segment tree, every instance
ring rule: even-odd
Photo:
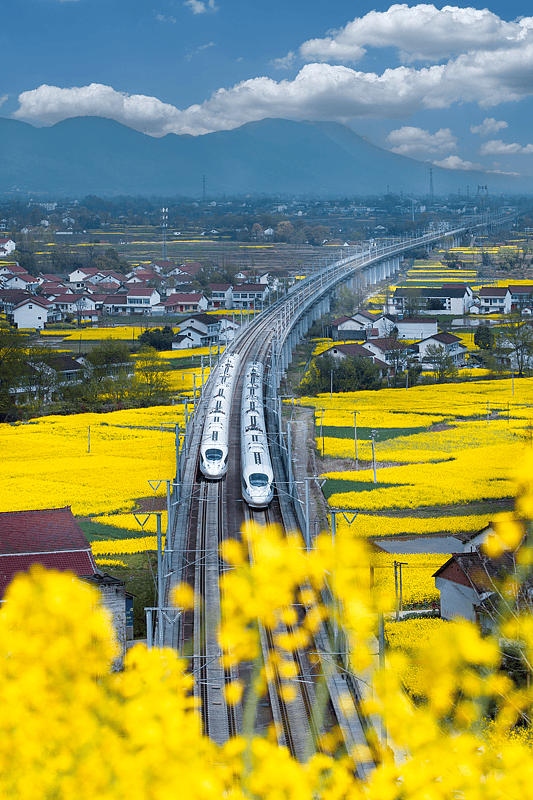
[[[474,334],[474,344],[482,350],[492,350],[495,342],[495,335],[493,330],[486,324],[483,324],[478,326]]]
[[[512,369],[518,371],[518,376],[522,378],[525,370],[529,370],[533,365],[533,328],[530,321],[524,321],[519,312],[514,312],[505,316],[498,337],[498,347],[503,353],[507,353],[510,358]]]
[[[170,393],[170,384],[168,374],[168,369],[161,360],[156,350],[150,347],[143,347],[136,361],[135,380],[132,388],[133,396],[143,405],[162,404],[168,400]]]
[[[421,310],[426,308],[426,300],[422,295],[420,289],[415,288],[411,288],[406,290],[404,297],[404,311],[407,317],[414,317],[418,316]]]
[[[436,375],[437,382],[443,382],[448,378],[457,376],[457,368],[451,356],[447,353],[446,348],[442,345],[429,345],[426,350],[426,354],[423,359],[425,363],[433,369]]]
[[[0,421],[4,422],[17,417],[16,404],[16,395],[22,384],[28,372],[27,359],[27,339],[24,335],[4,324],[0,323]]]
[[[172,343],[174,336],[173,328],[167,324],[164,328],[157,328],[145,330],[143,333],[138,336],[138,341],[143,345],[151,347],[159,351],[168,350],[172,350]]]
[[[330,234],[330,229],[322,225],[318,225],[313,227],[305,227],[305,234],[307,238],[308,243],[313,246],[319,246],[323,245],[324,241]]]
[[[27,368],[24,373],[21,385],[25,388],[28,395],[32,400],[38,412],[50,399],[53,391],[57,385],[57,373],[53,368],[54,360],[58,359],[57,353],[47,346],[39,344],[28,349],[27,352],[26,364]]]
[[[339,361],[332,356],[326,353],[313,361],[309,370],[299,388],[300,393],[317,394],[332,391],[336,392],[374,390],[381,388],[380,370],[373,362],[371,358],[360,357],[346,358]]]
[[[335,296],[334,303],[335,312],[339,314],[344,314],[348,316],[352,315],[358,306],[359,298],[359,294],[349,288],[344,283],[337,291]]]
[[[83,391],[83,397],[86,402],[94,403],[101,399],[103,395],[111,392],[111,387],[116,380],[120,381],[122,387],[129,383],[130,388],[133,384],[132,365],[132,358],[128,346],[122,341],[109,339],[94,347],[85,358],[86,368]]]

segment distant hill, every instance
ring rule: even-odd
[[[195,137],[169,134],[161,138],[150,137],[112,120],[95,117],[79,117],[65,120],[50,127],[37,128],[16,120],[0,118],[0,194],[17,190],[23,193],[81,196],[88,194],[103,195],[151,195],[201,197],[205,174],[207,195],[281,194],[323,197],[345,195],[383,194],[389,185],[393,192],[429,194],[429,164],[404,157],[377,147],[345,126],[332,122],[294,122],[277,118],[248,123],[239,128]],[[433,166],[434,194],[465,193],[468,185],[472,193],[479,184],[488,185],[490,191],[533,193],[533,179],[481,172],[442,169]]]

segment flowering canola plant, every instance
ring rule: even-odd
[[[53,416],[37,419],[28,424],[0,425],[3,475],[0,506],[3,511],[70,506],[75,515],[84,516],[135,509],[135,499],[154,494],[147,481],[173,478],[175,471],[175,440],[173,424],[179,421],[183,427],[183,406],[166,407],[70,416]],[[163,482],[156,493],[164,495],[167,486]],[[169,421],[170,426],[160,426]]]
[[[399,509],[416,509],[421,506],[439,506],[512,497],[511,465],[520,461],[530,433],[532,415],[530,405],[531,387],[528,379],[517,379],[415,387],[409,390],[393,390],[336,394],[333,399],[328,395],[302,399],[302,403],[315,407],[317,449],[327,457],[354,459],[354,410],[357,414],[359,460],[366,462],[371,461],[372,453],[369,431],[375,430],[375,455],[378,468],[377,484],[373,484],[373,470],[341,471],[331,470],[323,473],[326,477],[345,482],[345,491],[339,482],[329,500],[330,506],[372,512]],[[391,429],[404,431],[404,435],[391,437],[387,431]],[[357,491],[350,488],[350,482],[357,482]],[[341,429],[342,436],[335,437],[335,428]],[[321,436],[321,425],[329,435]]]
[[[341,514],[336,516],[336,529],[342,531],[345,527],[349,527],[354,535],[365,538],[390,537],[406,534],[426,536],[436,533],[446,533],[450,534],[481,530],[492,521],[498,518],[498,514],[488,514],[432,516],[417,517],[410,515],[383,515],[359,513],[350,526]]]
[[[406,656],[404,668],[400,668],[398,676],[400,681],[410,695],[419,698],[423,697],[423,684],[421,679],[420,662],[423,652],[427,646],[431,646],[431,642],[435,635],[442,631],[443,626],[453,626],[455,623],[432,617],[426,618],[402,619],[398,622],[387,622],[385,631],[388,647],[395,651],[399,651]]]
[[[374,754],[378,764],[366,781],[358,779],[351,753],[341,754],[324,736],[323,751],[299,763],[270,736],[262,738],[250,726],[220,747],[203,735],[187,663],[169,649],[147,651],[141,644],[128,651],[122,673],[109,671],[116,652],[108,614],[102,609],[97,590],[61,573],[48,573],[38,567],[14,580],[0,610],[0,683],[5,701],[0,719],[0,798],[84,800],[97,796],[106,800],[160,800],[185,796],[190,800],[257,798],[272,800],[445,800],[455,797],[483,800],[530,796],[533,753],[525,738],[512,735],[516,721],[533,713],[532,685],[517,686],[500,668],[499,638],[503,635],[518,644],[529,664],[533,655],[533,624],[530,614],[521,615],[512,583],[506,584],[502,621],[494,636],[482,637],[474,624],[463,622],[418,629],[428,642],[420,647],[408,636],[386,629],[392,646],[382,669],[365,673],[373,687],[362,703],[363,712],[381,716],[392,750],[375,740],[366,755]],[[377,615],[390,602],[378,587],[370,588],[370,557],[362,541],[340,533],[333,547],[329,536],[319,536],[314,551],[305,551],[297,535],[282,536],[276,528],[247,527],[241,541],[225,541],[221,555],[234,568],[223,573],[223,621],[219,636],[226,665],[254,658],[258,648],[257,620],[274,630],[281,616],[292,628],[278,635],[286,652],[310,641],[324,619],[335,615],[345,630],[351,671],[369,670],[375,662]],[[526,517],[529,537],[533,510],[533,457],[532,453],[518,476],[517,512]],[[256,673],[248,697],[260,697],[275,663],[267,663]],[[177,587],[174,600],[189,609],[196,601],[190,587]],[[402,688],[416,666],[416,694],[425,701],[414,704]],[[338,601],[327,609],[320,600],[327,580]],[[290,680],[290,663],[277,663],[283,680]],[[240,687],[232,686],[226,693],[234,701]],[[486,719],[489,709],[494,721],[487,736]],[[519,564],[532,563],[529,548]],[[320,660],[321,671],[327,676],[328,659]],[[301,615],[293,608],[296,597]],[[392,757],[399,748],[404,757]]]
[[[112,540],[93,541],[91,546],[94,556],[107,555],[128,555],[150,551],[157,551],[157,536],[140,536],[132,538],[127,538]],[[165,537],[162,537],[163,545]]]
[[[397,554],[380,552],[372,554],[370,561],[374,569],[374,580],[377,587],[389,596],[393,596],[395,589],[394,561],[403,562],[402,571],[403,601],[404,605],[426,605],[439,599],[439,594],[435,587],[432,575],[449,559],[450,555],[441,553],[433,554]]]

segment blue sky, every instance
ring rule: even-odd
[[[171,133],[196,135],[235,127],[264,117],[337,120],[386,149],[455,169],[479,168],[533,176],[533,19],[530,2],[475,4],[465,6],[334,1],[271,0],[267,5],[234,0],[8,0],[4,5],[2,42],[4,77],[0,90],[0,115],[47,126],[67,117],[83,115],[107,116],[155,137]]]

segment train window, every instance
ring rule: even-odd
[[[214,431],[212,434],[212,440],[214,441],[218,441],[218,431]]]
[[[252,434],[252,442],[258,442],[259,436],[255,434]]]
[[[254,452],[254,459],[256,464],[261,464],[261,454],[258,452]]]
[[[205,451],[206,460],[211,461],[217,461],[221,460],[223,454],[221,449],[210,448]]]
[[[256,409],[256,407],[255,402],[250,402],[250,409],[248,410],[255,411]]]
[[[255,389],[252,387],[250,390],[250,396],[255,396]]]
[[[215,410],[220,412],[222,404],[221,401],[217,401],[216,403]]]
[[[252,473],[249,478],[250,485],[254,487],[262,487],[266,486],[269,482],[268,475],[261,473]]]
[[[217,416],[213,418],[214,423],[215,422],[219,422],[220,421],[220,417]]]
[[[257,417],[255,416],[251,416],[250,421],[252,426],[257,426]]]

